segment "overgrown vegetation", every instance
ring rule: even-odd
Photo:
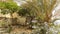
[[[22,25],[24,27],[28,26],[29,29],[31,29],[33,34],[48,34],[45,32],[48,32],[48,30],[52,24],[50,24],[54,22],[51,21],[52,13],[53,9],[54,10],[57,5],[57,0],[34,0],[30,1],[26,1],[26,3],[25,3],[20,6],[19,6],[14,2],[13,1],[7,2],[2,2],[4,1],[0,2],[0,5],[1,13],[5,14],[9,14],[9,12],[12,18],[12,20],[11,18],[12,24],[9,24],[9,26],[10,28],[13,23],[14,19],[13,17],[15,16],[11,15],[16,12],[19,16],[15,17],[18,18],[15,20],[18,21],[16,20],[20,18],[17,17],[21,16],[22,17],[26,17],[26,19],[24,23],[27,25]],[[20,25],[22,24],[18,24],[18,26],[22,26]],[[17,25],[17,23],[14,24]]]

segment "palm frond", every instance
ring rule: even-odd
[[[26,10],[30,13],[28,14],[31,15],[35,16],[39,18],[43,21],[44,21],[48,22],[50,19],[52,15],[52,11],[56,6],[57,0],[32,0],[32,2],[28,1],[26,2],[28,3],[23,4],[22,7],[26,9],[28,9]]]

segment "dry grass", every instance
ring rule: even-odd
[[[27,27],[19,27],[21,28],[15,27],[16,28],[12,28],[14,29],[10,32],[13,33],[19,34],[17,33],[21,34],[25,33],[23,34],[29,34],[33,31],[30,29],[25,28]]]

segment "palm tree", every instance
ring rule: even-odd
[[[30,23],[34,18],[37,18],[40,24],[43,23],[44,24],[46,21],[48,24],[52,22],[51,21],[52,12],[57,5],[57,0],[33,0],[31,1],[26,1],[26,3],[24,4],[22,4],[22,11],[18,12],[21,14],[19,15],[25,16],[29,16],[31,20],[30,19]],[[42,33],[40,34],[46,34],[46,33],[44,29],[42,29]],[[43,27],[45,25],[41,26]],[[44,31],[45,33],[43,33]],[[29,20],[29,19],[28,18],[28,20]]]

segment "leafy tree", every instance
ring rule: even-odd
[[[13,13],[17,11],[18,9],[18,7],[16,3],[12,2],[0,2],[0,9],[2,10],[6,10],[4,9],[9,10],[8,13]],[[7,11],[1,11],[5,13]]]
[[[14,24],[13,19],[13,14],[12,16],[13,13],[18,11],[20,7],[14,2],[12,1],[4,2],[3,0],[1,3],[0,1],[0,5],[1,13],[5,14],[9,14],[10,12],[11,17],[12,17],[10,21],[13,23],[9,24],[9,26],[7,26],[10,30],[9,31],[10,33],[11,29],[11,25]]]

